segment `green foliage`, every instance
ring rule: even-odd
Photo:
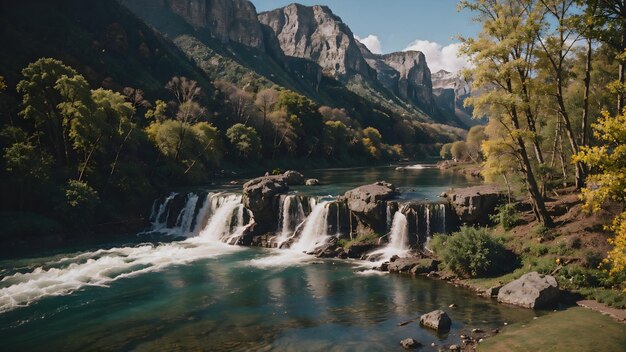
[[[340,239],[338,243],[340,246],[347,250],[353,246],[357,244],[371,244],[369,243],[375,244],[379,242],[380,236],[375,233],[370,233],[368,234],[361,235],[353,239]]]
[[[466,161],[468,158],[468,153],[469,151],[467,143],[463,141],[458,141],[453,143],[450,149],[450,153],[451,153],[453,159],[457,161]]]
[[[452,158],[452,154],[451,151],[452,147],[452,143],[446,143],[441,147],[440,154],[441,158],[445,160],[448,160]]]
[[[502,225],[505,230],[508,231],[512,229],[517,223],[519,221],[518,212],[515,204],[505,204],[498,206],[495,210],[495,214],[490,215],[490,219],[495,223]]]
[[[261,152],[261,141],[255,129],[251,127],[247,127],[242,124],[236,124],[229,128],[226,134],[229,141],[237,152],[239,157],[244,160],[250,160],[259,157]]]
[[[441,235],[436,235],[430,243],[431,247],[437,255],[443,262],[449,270],[460,276],[477,277],[493,275],[509,270],[517,264],[515,259],[505,248],[501,242],[496,240],[490,236],[487,229],[483,228],[463,227],[460,231],[449,236]]]

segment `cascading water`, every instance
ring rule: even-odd
[[[155,202],[155,206],[153,206],[153,210],[150,218],[152,225],[152,229],[155,231],[166,227],[167,223],[167,213],[170,204],[172,200],[176,197],[177,193],[172,193],[165,198],[164,202],[157,206],[156,205],[157,203]]]
[[[278,236],[275,242],[278,248],[291,237],[298,225],[302,223],[305,220],[306,216],[301,199],[295,195],[287,195],[281,197],[281,200],[279,210]]]
[[[403,214],[402,209],[395,212],[391,226],[391,231],[389,235],[389,243],[383,248],[375,251],[367,255],[367,260],[380,261],[388,261],[392,256],[396,255],[401,257],[407,255],[410,249],[409,240],[409,225],[407,217]]]
[[[179,235],[190,235],[193,229],[192,226],[193,222],[196,217],[195,211],[199,197],[197,194],[191,193],[187,195],[187,200],[185,206],[178,216],[176,223],[176,233]]]
[[[313,209],[311,213],[307,218],[299,238],[290,248],[296,251],[309,253],[325,243],[328,238],[328,226],[327,222],[328,220],[329,206],[330,202],[319,202]]]
[[[232,234],[231,230],[234,225],[237,228],[244,226],[243,221],[243,206],[241,202],[242,198],[241,195],[230,195],[219,199],[216,204],[216,209],[205,228],[200,232],[198,237],[204,240],[215,241],[224,241]],[[235,216],[235,212],[236,212],[242,216]]]

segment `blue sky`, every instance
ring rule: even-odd
[[[471,14],[465,11],[457,13],[456,6],[459,0],[299,0],[298,2],[305,5],[326,5],[350,27],[356,36],[360,38],[371,50],[386,53],[408,49],[419,50],[424,52],[433,71],[443,68],[452,71],[460,69],[464,64],[464,60],[458,60],[455,56],[458,41],[454,37],[459,34],[466,36],[474,36],[479,30],[479,26],[471,21]],[[251,0],[260,12],[284,6],[294,2],[294,0]],[[376,37],[367,37],[371,35]]]

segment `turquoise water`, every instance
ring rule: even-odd
[[[480,327],[484,329],[504,326],[504,322],[513,322],[532,318],[533,312],[495,304],[470,292],[436,280],[358,271],[364,270],[355,263],[316,260],[264,262],[268,258],[280,258],[276,251],[247,248],[232,251],[213,258],[202,259],[183,265],[170,265],[160,270],[110,282],[103,286],[85,286],[69,295],[43,298],[26,307],[18,308],[0,314],[0,338],[3,350],[12,351],[109,350],[113,351],[128,350],[150,351],[161,350],[213,350],[217,351],[278,350],[316,351],[339,350],[400,350],[398,341],[410,336],[423,343],[442,345],[459,341],[459,329]],[[435,309],[445,309],[453,320],[452,332],[445,335],[438,335],[413,323],[402,327],[398,324]],[[446,308],[453,303],[460,305],[456,310]],[[32,268],[37,262],[23,263]]]
[[[80,249],[56,250],[54,254],[30,254],[28,258],[0,260],[0,351],[189,351],[199,350],[222,351],[379,351],[400,350],[399,341],[410,336],[426,345],[423,351],[458,342],[461,329],[502,327],[504,323],[532,319],[534,312],[496,304],[471,292],[437,280],[386,274],[369,270],[370,262],[321,260],[290,250],[273,250],[229,246],[218,241],[209,233],[203,233],[180,242],[150,237],[153,243],[140,244],[148,238],[139,236],[107,246],[87,246]],[[352,187],[382,179],[393,182],[412,197],[430,198],[450,187],[460,187],[476,182],[434,169],[418,169],[399,171],[388,168],[340,169],[310,172],[305,176],[319,178],[325,185],[318,188],[296,188],[306,192],[337,195]],[[414,323],[398,325],[435,309],[446,309],[454,322],[449,334],[439,335]],[[459,305],[455,310],[447,308],[452,303]]]

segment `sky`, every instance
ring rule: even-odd
[[[459,46],[457,35],[474,36],[480,29],[478,24],[472,22],[470,13],[466,11],[458,12],[456,8],[458,0],[298,0],[302,5],[326,5],[351,28],[355,36],[367,46],[374,53],[387,53],[406,50],[416,50],[424,52],[431,71],[435,72],[441,69],[455,72],[467,66],[467,60],[457,57],[456,53]],[[257,8],[258,13],[291,4],[295,0],[251,0]]]

